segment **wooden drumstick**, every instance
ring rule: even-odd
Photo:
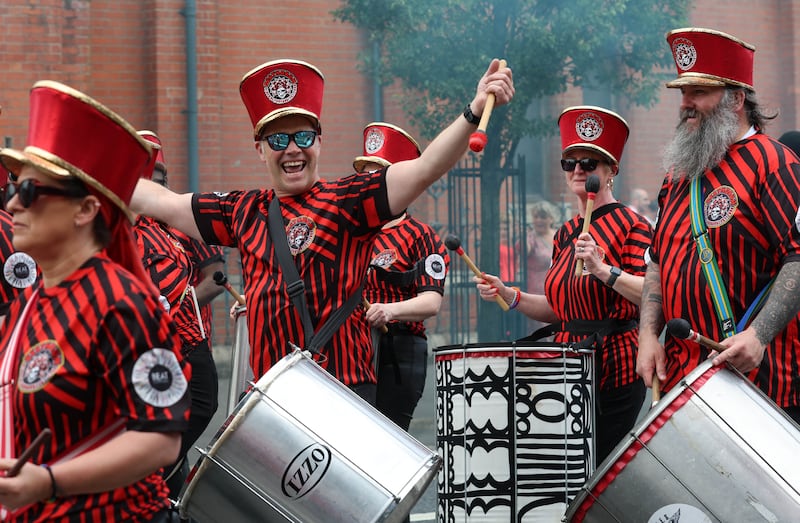
[[[589,229],[596,195],[600,188],[600,181],[597,175],[592,174],[587,177],[585,184],[585,190],[587,194],[586,212],[583,223],[582,233],[586,233]],[[583,275],[584,259],[578,259],[576,263],[575,276],[579,277]]]
[[[20,455],[12,467],[6,471],[5,476],[8,477],[15,477],[28,460],[29,460],[38,449],[42,445],[49,441],[52,434],[50,428],[44,428],[37,436],[31,444]]]
[[[365,298],[363,298],[363,305],[365,309],[365,310],[369,310],[371,306],[370,302]],[[386,325],[387,324],[385,324],[380,327],[382,333],[384,334],[388,333],[388,329]]]
[[[491,114],[493,110],[495,102],[495,97],[494,93],[488,93],[486,103],[478,125],[478,129],[470,135],[469,142],[469,146],[472,151],[477,152],[482,151],[488,142],[488,138],[486,132]],[[505,59],[500,59],[500,68],[506,67],[507,63]]]
[[[660,392],[660,381],[658,377],[654,372],[652,379],[652,397],[651,408],[657,404],[661,397]]]
[[[216,284],[224,287],[236,300],[240,305],[245,306],[246,302],[243,296],[236,291],[229,283],[227,278],[222,271],[216,271],[213,276],[213,278]]]
[[[470,257],[466,254],[461,246],[460,241],[455,235],[450,234],[446,236],[444,241],[447,248],[457,253],[461,257],[476,276],[483,278],[483,274],[473,262]],[[499,294],[495,296],[495,300],[504,311],[509,311],[509,306]]]

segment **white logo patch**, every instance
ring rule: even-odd
[[[795,223],[796,227],[800,233],[800,208],[799,208],[795,218]]]
[[[184,395],[187,389],[187,381],[182,371],[174,352],[161,348],[154,348],[141,355],[134,365],[132,373],[132,381],[136,392],[143,401],[150,405],[163,408],[171,406],[178,402]]]
[[[711,523],[712,520],[699,509],[693,506],[681,503],[667,505],[662,507],[648,519],[648,523]]]
[[[365,150],[368,155],[373,155],[380,150],[383,146],[385,142],[385,137],[383,133],[380,129],[376,128],[371,128],[368,132],[365,141]]]
[[[445,263],[443,258],[439,253],[429,255],[425,260],[425,273],[436,280],[441,280],[445,278],[446,272]]]
[[[586,112],[578,116],[575,126],[577,135],[583,140],[591,142],[597,139],[602,135],[604,128],[604,123],[602,117],[598,114],[594,112]]]
[[[30,287],[36,280],[37,274],[35,261],[27,254],[23,252],[15,252],[8,257],[5,262],[3,268],[3,274],[6,281],[14,287],[20,289]]]
[[[275,104],[282,105],[290,102],[296,96],[298,89],[298,83],[297,79],[290,71],[282,69],[278,69],[273,71],[265,77],[263,84],[264,93],[271,102]]]
[[[689,70],[696,64],[697,58],[697,50],[691,41],[685,38],[676,38],[672,44],[672,51],[677,67],[683,71]]]

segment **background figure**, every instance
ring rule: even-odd
[[[35,84],[30,93],[29,143],[24,150],[0,149],[0,161],[17,179],[4,187],[3,202],[14,218],[14,247],[31,255],[42,272],[36,285],[11,304],[0,340],[0,470],[7,470],[45,427],[52,431],[52,439],[37,449],[15,478],[0,474],[0,509],[19,509],[10,521],[80,521],[85,522],[166,521],[171,503],[160,469],[176,460],[189,416],[188,380],[179,360],[180,339],[141,263],[131,232],[132,215],[127,205],[140,174],[151,171],[156,152],[125,121],[93,99],[60,83],[46,81]]]
[[[526,265],[527,271],[527,293],[543,295],[545,278],[552,262],[553,242],[556,231],[554,224],[560,223],[560,213],[557,207],[550,202],[542,200],[534,203],[530,206],[531,227],[527,235]],[[528,324],[529,331],[533,332],[547,324],[529,317]]]
[[[292,350],[292,344],[321,352],[320,365],[371,404],[375,402],[376,384],[372,343],[361,306],[362,288],[373,249],[373,240],[384,224],[401,215],[411,202],[462,158],[490,93],[496,96],[496,107],[510,102],[514,89],[510,70],[494,59],[478,83],[475,94],[465,114],[460,116],[431,143],[418,159],[396,163],[377,172],[354,175],[330,181],[321,179],[318,169],[324,79],[317,68],[304,62],[285,59],[264,64],[247,73],[240,84],[240,92],[253,126],[254,145],[269,174],[270,189],[177,195],[147,180],[140,181],[133,198],[133,208],[144,214],[153,216],[209,244],[237,247],[242,261],[248,331],[251,350],[250,364],[255,376],[260,377]],[[288,243],[287,275],[276,255],[276,246],[284,251]],[[346,311],[342,325],[326,325],[336,310]],[[289,296],[287,285],[296,283],[292,273],[296,272],[302,284],[300,292]],[[315,333],[325,330],[331,338],[322,340]],[[270,217],[277,225],[269,226]]]
[[[191,364],[192,373],[189,385],[191,396],[191,411],[188,430],[182,436],[180,455],[175,463],[164,471],[172,499],[177,499],[189,469],[185,458],[192,446],[206,429],[218,407],[218,378],[198,300],[192,283],[195,278],[191,259],[180,241],[172,235],[166,225],[147,216],[139,215],[134,226],[134,234],[145,269],[160,292],[162,303],[174,322],[181,339],[181,357]],[[149,180],[154,172],[167,172],[160,140],[154,132],[144,130],[138,134],[153,144],[157,155],[153,171],[142,176]]]
[[[786,132],[781,135],[778,141],[782,143],[792,150],[792,152],[800,158],[800,131],[796,130],[792,130]]]
[[[651,216],[652,211],[651,206],[651,200],[647,191],[642,188],[632,188],[630,196],[630,202],[628,205],[632,210],[647,218],[651,225],[655,223]]]
[[[548,323],[560,323],[561,331],[555,334],[554,341],[582,348],[595,348],[595,366],[596,464],[600,463],[633,427],[643,404],[645,389],[635,370],[639,307],[646,263],[645,255],[653,230],[643,217],[616,201],[612,191],[614,178],[618,173],[619,163],[629,132],[627,124],[618,114],[598,107],[580,106],[565,109],[559,118],[562,146],[562,165],[568,186],[578,199],[579,214],[562,225],[555,235],[552,264],[545,278],[544,295],[527,293],[506,285],[493,275],[475,279],[482,299],[492,301],[499,294],[509,305],[531,318]],[[600,181],[588,232],[582,232],[587,205],[586,179],[595,174]],[[577,260],[582,260],[585,266],[580,276],[575,276]]]
[[[637,371],[649,383],[656,372],[665,391],[675,387],[692,370],[709,357],[709,350],[691,341],[667,336],[663,346],[658,337],[668,319],[686,319],[692,329],[729,347],[713,359],[715,364],[729,363],[745,374],[796,421],[800,422],[800,385],[797,370],[800,365],[800,296],[796,289],[800,274],[800,233],[797,218],[800,201],[800,160],[786,147],[763,133],[768,119],[758,104],[752,84],[755,47],[732,36],[711,29],[693,28],[673,30],[667,36],[679,75],[666,86],[681,89],[679,123],[664,155],[665,178],[659,193],[660,210],[645,281]],[[697,236],[708,239],[705,245],[694,240]]]
[[[179,241],[190,258],[193,277],[192,285],[200,308],[207,341],[211,349],[213,338],[213,309],[211,303],[215,298],[224,292],[224,288],[216,283],[213,279],[214,273],[218,271],[225,272],[225,259],[221,248],[214,245],[209,245],[188,236],[178,229],[170,228],[169,232]],[[161,149],[151,180],[158,184],[168,188],[168,175],[163,149]]]
[[[499,269],[501,277],[504,281],[516,281],[520,275],[517,267],[517,260],[516,247],[514,244],[509,227],[509,222],[505,219],[501,219],[500,226],[499,259]]]
[[[364,294],[369,306],[365,316],[371,328],[377,331],[377,408],[400,427],[408,431],[414,410],[423,393],[427,373],[428,347],[423,320],[438,314],[441,305],[449,257],[443,242],[430,226],[405,213],[385,225],[374,241],[373,253]],[[357,173],[384,168],[396,162],[420,157],[420,151],[417,142],[403,130],[390,124],[378,122],[367,125],[364,130],[364,155],[356,157],[353,166]],[[380,332],[384,326],[388,332]]]

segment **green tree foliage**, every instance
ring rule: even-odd
[[[514,71],[516,94],[513,104],[492,114],[492,135],[502,145],[500,158],[513,158],[517,142],[522,136],[551,134],[556,130],[552,118],[543,122],[526,114],[532,100],[563,92],[570,85],[608,89],[617,96],[636,105],[652,105],[672,68],[665,32],[685,25],[691,0],[436,0],[344,0],[334,16],[365,31],[371,41],[382,48],[380,63],[376,63],[370,50],[361,57],[363,71],[377,75],[386,84],[399,79],[405,90],[401,103],[414,124],[428,140],[448,124],[473,94],[477,79],[493,57],[505,58]]]

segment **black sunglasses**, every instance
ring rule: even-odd
[[[595,170],[601,160],[590,158],[583,158],[579,160],[572,158],[567,158],[565,159],[561,159],[561,166],[563,171],[568,172],[574,171],[577,165],[580,164],[581,168],[584,172],[591,172]]]
[[[277,151],[281,151],[287,149],[292,139],[298,147],[302,149],[308,148],[316,141],[317,131],[304,130],[292,134],[284,133],[277,133],[266,136],[265,139],[272,150]]]
[[[8,182],[2,189],[2,201],[5,208],[7,208],[9,203],[14,196],[18,196],[23,207],[28,208],[42,195],[52,195],[72,197],[83,197],[89,194],[85,188],[77,187],[57,187],[44,185],[32,179],[28,178],[19,183],[13,182]]]

